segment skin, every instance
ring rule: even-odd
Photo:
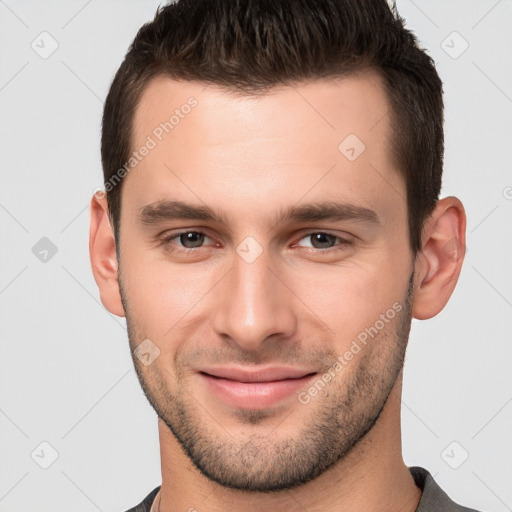
[[[91,200],[90,250],[92,266],[103,304],[112,313],[127,318],[131,351],[147,338],[160,350],[159,356],[147,366],[133,356],[141,386],[158,414],[163,486],[155,503],[161,510],[236,511],[415,511],[421,495],[402,458],[400,424],[402,369],[411,318],[428,319],[440,313],[454,290],[463,260],[466,218],[461,202],[455,196],[441,199],[424,227],[421,251],[415,260],[409,248],[405,185],[388,150],[391,133],[387,99],[379,76],[371,71],[337,80],[318,80],[275,89],[261,98],[235,97],[215,87],[157,77],[146,86],[134,119],[133,148],[139,148],[155,128],[193,95],[199,103],[124,179],[120,222],[119,261],[105,197],[97,193]],[[280,365],[305,368],[321,377],[365,329],[374,325],[395,303],[402,309],[334,375],[329,384],[303,405],[295,393],[265,408],[239,408],[225,402],[205,384],[198,370],[213,363],[249,367]],[[375,211],[378,224],[354,219],[290,222],[276,220],[287,207],[325,201],[346,202]],[[161,219],[153,223],[142,222],[141,211],[170,199],[213,208],[225,217],[226,223],[189,219]],[[348,134],[356,134],[367,149],[351,162],[337,148]],[[256,240],[263,252],[250,264],[236,250],[248,235]],[[200,232],[207,236],[189,242],[175,234],[182,231]],[[315,242],[313,233],[334,235]]]

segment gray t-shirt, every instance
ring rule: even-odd
[[[430,473],[425,468],[414,466],[408,468],[413,477],[416,484],[422,491],[422,495],[418,506],[415,512],[479,512],[474,509],[469,508],[459,505],[450,499],[448,495],[443,491],[435,481]]]
[[[474,509],[467,508],[459,505],[452,501],[444,491],[439,486],[427,470],[418,466],[412,466],[409,470],[416,484],[422,491],[422,495],[418,506],[415,512],[479,512]],[[150,512],[151,506],[161,486],[158,486],[148,494],[144,500],[137,506],[128,510],[127,512]]]

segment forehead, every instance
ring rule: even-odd
[[[147,83],[140,97],[133,121],[133,134],[132,143],[142,142],[144,137],[155,130],[160,123],[168,121],[176,114],[171,123],[175,127],[191,114],[194,119],[195,128],[208,137],[209,144],[239,142],[245,136],[263,136],[267,133],[287,135],[293,133],[295,140],[299,140],[302,131],[307,138],[312,131],[324,136],[335,135],[335,140],[348,131],[356,134],[362,139],[368,139],[367,133],[380,124],[380,133],[389,130],[389,106],[382,79],[376,71],[368,70],[360,73],[329,79],[319,79],[274,87],[265,93],[246,95],[239,91],[205,83],[176,80],[160,74]],[[228,128],[236,128],[242,131],[233,132]],[[193,102],[195,106],[191,109],[187,106]]]
[[[277,87],[260,96],[245,96],[205,83],[178,81],[162,75],[152,79],[143,91],[133,119],[132,147],[135,151],[151,142],[151,149],[127,178],[128,191],[139,207],[175,195],[174,199],[227,200],[234,207],[254,206],[255,215],[262,205],[296,202],[306,195],[311,199],[324,195],[327,200],[345,198],[362,206],[396,208],[397,202],[405,204],[404,185],[391,157],[390,145],[391,137],[389,106],[382,80],[376,72],[369,71],[340,78],[315,80]]]

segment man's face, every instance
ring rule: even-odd
[[[147,365],[134,356],[138,376],[148,399],[194,463],[208,478],[228,487],[264,491],[289,488],[316,477],[350,451],[374,425],[401,371],[411,320],[412,256],[409,250],[405,185],[390,156],[391,133],[386,96],[376,74],[365,74],[336,81],[319,81],[274,90],[261,98],[233,97],[214,87],[159,77],[147,85],[133,122],[133,149],[150,146],[148,153],[124,180],[120,224],[120,282],[132,351],[145,339],[147,353],[159,356]],[[212,211],[219,219],[183,214],[173,201]],[[324,205],[339,205],[339,216],[321,216]],[[178,108],[172,128],[162,126]],[[191,96],[197,101],[192,108],[183,107]]]

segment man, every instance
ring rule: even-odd
[[[103,304],[111,313],[126,317],[133,360],[142,388],[159,417],[162,481],[133,511],[171,512],[178,511],[468,511],[448,498],[425,468],[405,466],[401,452],[400,414],[402,370],[412,318],[431,319],[444,308],[455,287],[463,262],[466,220],[462,203],[455,197],[440,198],[443,152],[443,88],[432,62],[385,0],[190,0],[161,7],[153,21],[140,29],[113,81],[104,109],[102,143],[106,198],[96,193],[91,202],[90,259]]]

